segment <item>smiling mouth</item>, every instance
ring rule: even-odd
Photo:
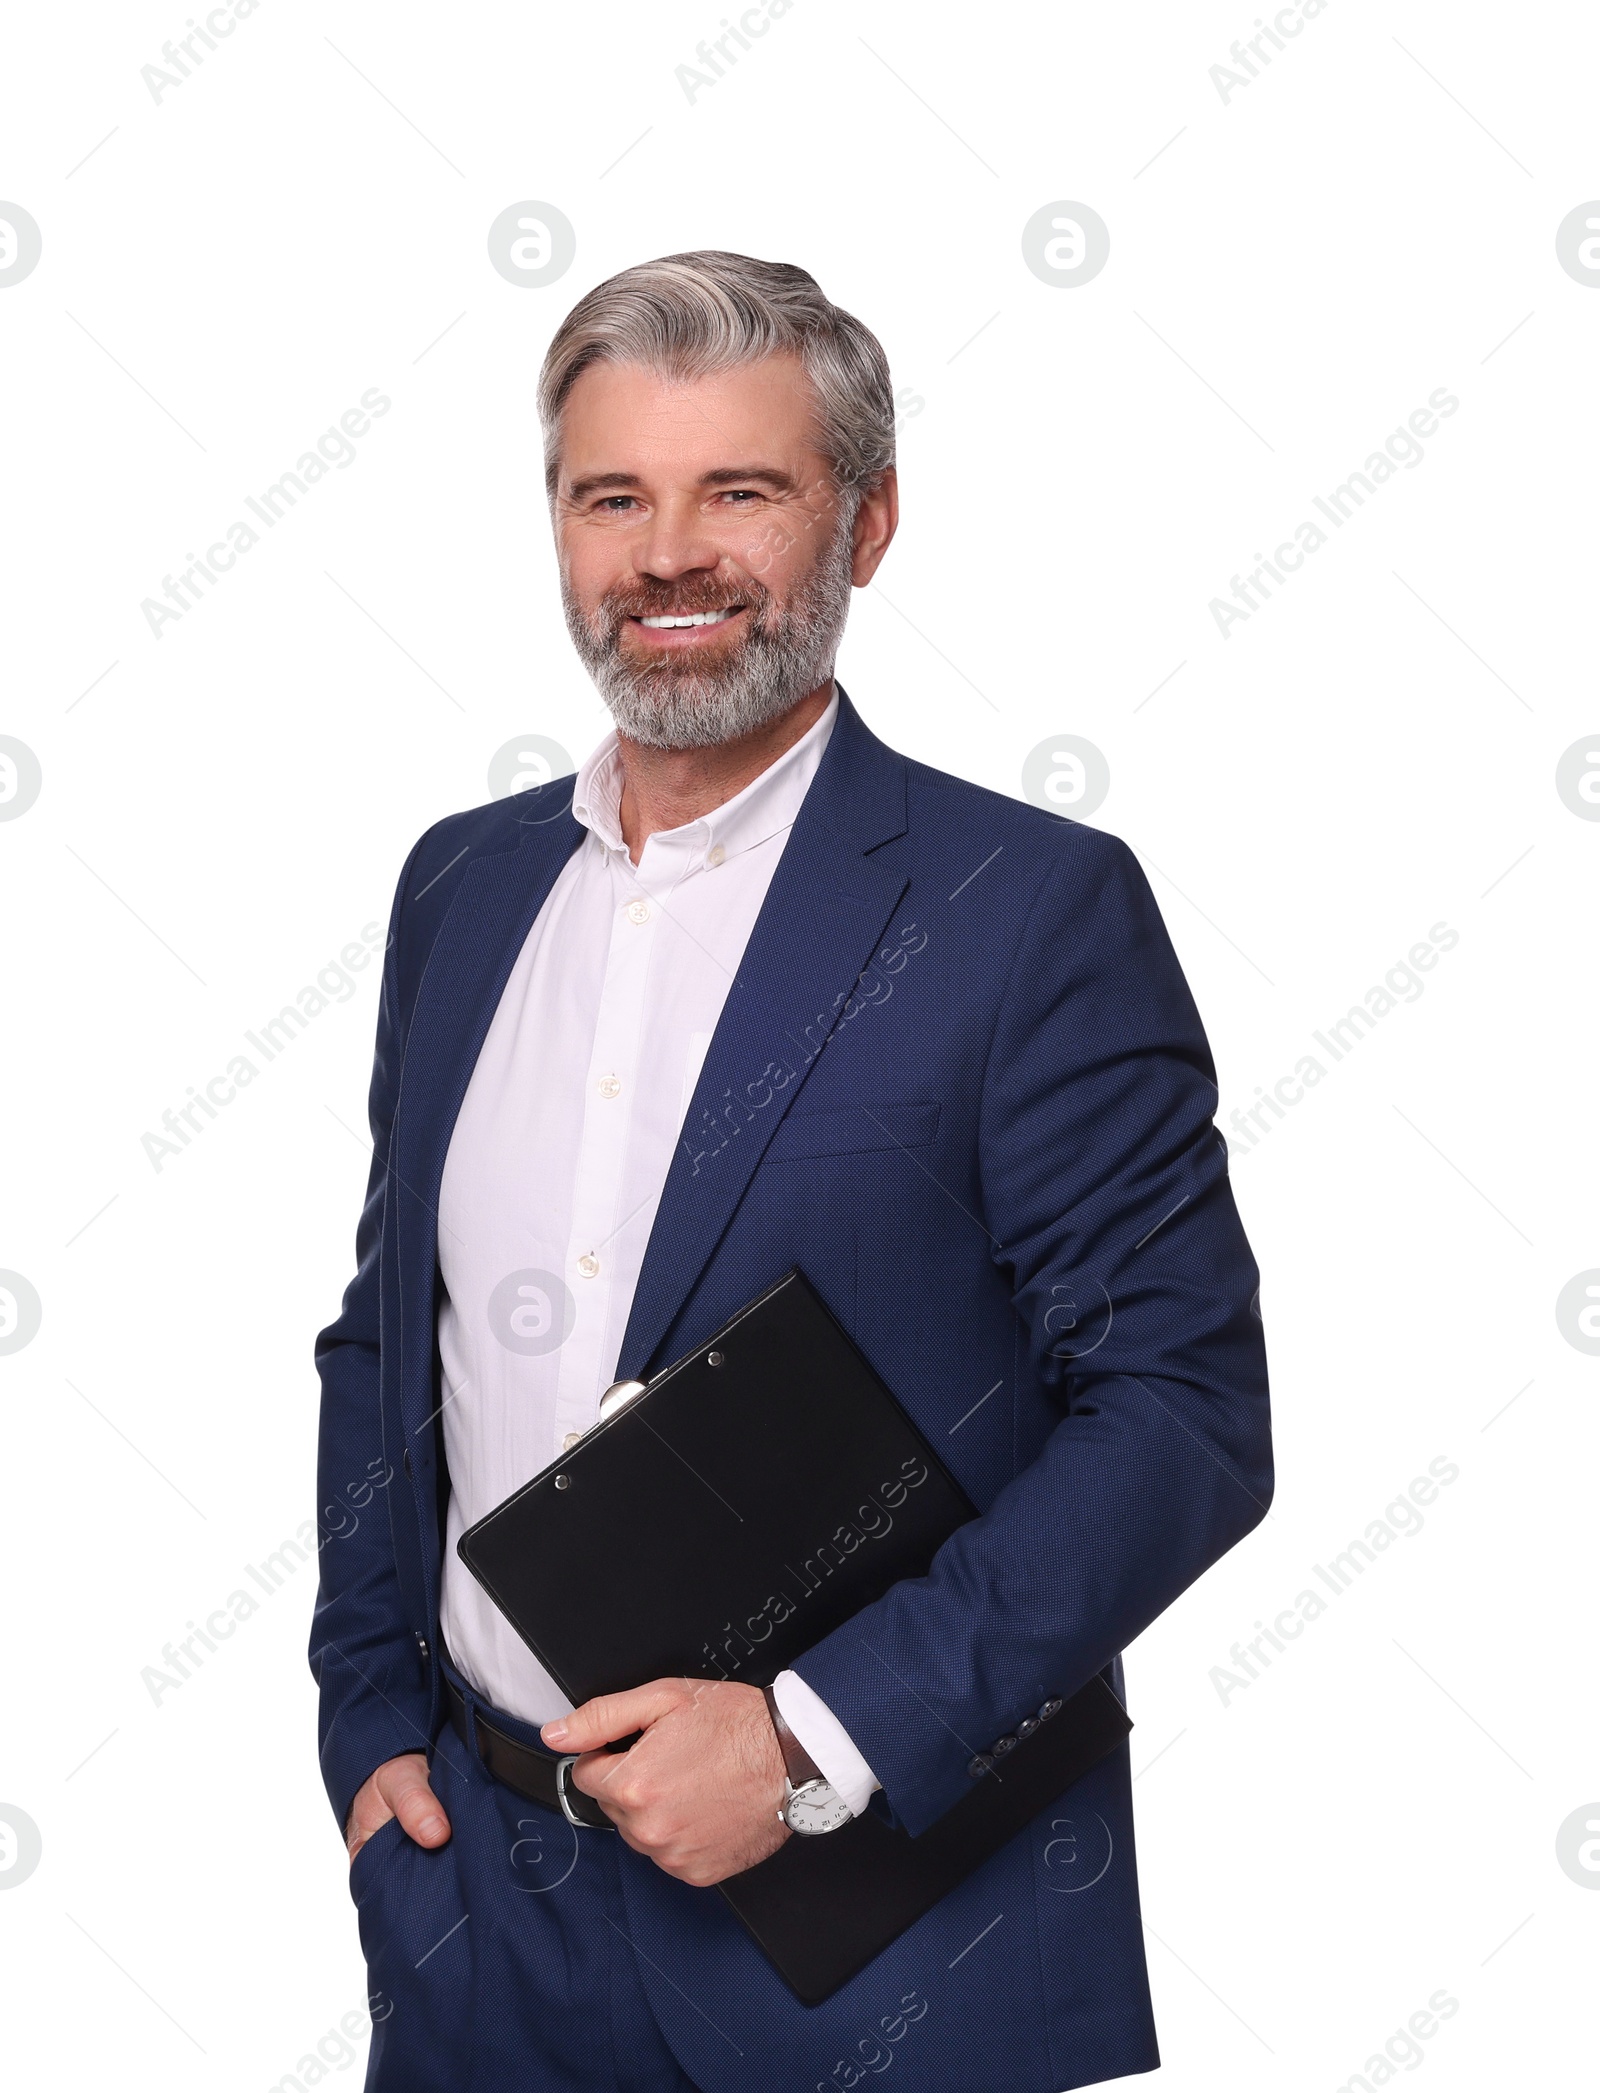
[[[735,604],[714,610],[677,614],[630,617],[630,622],[652,631],[668,631],[685,629],[714,627],[729,621],[746,607],[741,604]]]

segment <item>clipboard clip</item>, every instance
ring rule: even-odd
[[[639,1380],[623,1380],[612,1383],[601,1396],[598,1408],[598,1422],[605,1423],[648,1392],[648,1384]]]

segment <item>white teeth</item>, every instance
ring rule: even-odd
[[[650,629],[670,629],[717,624],[732,616],[740,606],[732,606],[716,611],[678,616],[642,617],[638,622]]]

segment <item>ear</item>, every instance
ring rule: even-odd
[[[855,587],[864,587],[870,582],[888,549],[898,525],[898,496],[896,471],[891,465],[874,486],[862,496],[854,521],[852,548],[852,581]]]

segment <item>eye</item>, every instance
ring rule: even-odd
[[[725,498],[735,503],[741,504],[761,499],[758,490],[750,489],[731,489],[724,490]]]
[[[627,495],[615,495],[601,498],[599,507],[602,512],[615,513],[619,512],[615,505],[626,505],[633,502],[634,497]]]

